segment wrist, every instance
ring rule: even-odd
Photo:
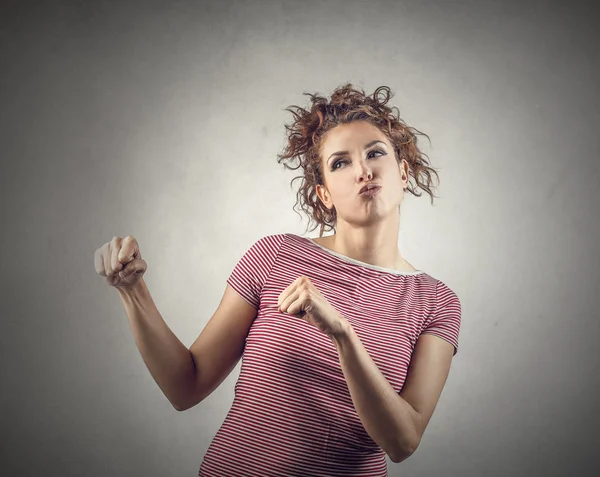
[[[352,326],[350,322],[346,319],[342,318],[336,331],[330,334],[330,337],[335,344],[337,344],[351,336],[354,331]]]
[[[138,281],[131,286],[123,287],[116,287],[117,290],[121,298],[128,300],[136,300],[138,301],[142,298],[147,295],[147,287],[146,287],[142,277],[140,277]]]

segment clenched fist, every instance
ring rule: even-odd
[[[106,243],[101,247],[95,251],[94,260],[96,271],[100,276],[105,276],[109,285],[122,289],[132,288],[144,274],[147,268],[147,264],[142,258],[137,241],[133,236],[128,236],[124,238],[116,236],[111,241]]]

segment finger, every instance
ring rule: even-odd
[[[141,257],[139,251],[139,247],[137,241],[134,237],[130,235],[122,239],[120,252],[118,256],[118,261],[124,265],[125,265],[133,260]]]
[[[106,276],[104,261],[102,253],[103,253],[104,247],[101,247],[95,251],[94,258],[94,264],[97,274],[101,275],[102,276]]]
[[[119,274],[123,278],[124,278],[135,273],[145,272],[147,266],[146,262],[142,259],[135,259],[127,264],[124,268]]]
[[[302,300],[298,297],[297,299],[290,303],[286,313],[291,315],[295,315],[299,314],[302,310]]]
[[[104,251],[103,252],[103,256],[105,273],[107,277],[111,277],[114,273],[111,264],[111,255],[112,253],[111,242],[107,242],[103,247]]]
[[[290,297],[295,293],[297,293],[302,282],[302,276],[300,276],[285,289],[280,295],[278,299],[278,306],[281,310],[285,300],[288,300],[288,305]]]
[[[278,295],[277,305],[279,310],[282,311],[282,307],[284,302],[289,295],[290,293],[291,285],[287,287]]]
[[[287,313],[291,315],[296,315],[303,319],[306,314],[306,308],[308,307],[308,303],[302,295],[298,295],[297,299],[290,304]]]
[[[293,303],[297,300],[299,296],[297,292],[294,290],[286,295],[282,300],[280,306],[280,311],[287,313],[290,313],[290,308]]]
[[[123,239],[121,237],[115,236],[110,243],[110,247],[111,251],[110,256],[110,262],[111,272],[114,274],[122,269],[122,265],[117,258],[121,248],[121,244]]]

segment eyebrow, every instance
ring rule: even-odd
[[[349,151],[339,151],[334,153],[328,158],[327,162],[329,162],[329,161],[332,157],[337,156],[349,154]],[[370,142],[364,146],[364,150],[372,146],[377,143],[381,143],[385,145],[386,145],[383,141],[379,140],[375,140]]]

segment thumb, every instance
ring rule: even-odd
[[[125,278],[130,275],[137,272],[141,272],[145,271],[146,267],[145,261],[141,259],[137,259],[130,262],[118,273],[121,278]]]
[[[123,264],[127,264],[133,260],[133,254],[131,253],[127,253],[123,247],[119,252],[117,257],[118,261],[122,263]]]

